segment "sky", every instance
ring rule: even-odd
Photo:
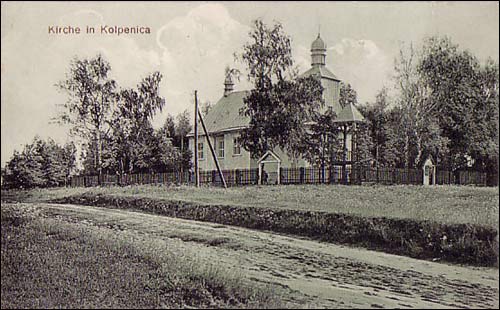
[[[301,73],[310,67],[310,45],[319,32],[327,45],[326,65],[338,78],[351,84],[358,94],[359,103],[373,102],[377,93],[383,86],[392,87],[393,64],[402,44],[420,44],[424,38],[433,35],[448,36],[463,49],[469,50],[483,62],[489,57],[499,62],[499,2],[297,2],[1,2],[1,167],[10,159],[15,149],[20,150],[37,135],[44,139],[50,137],[62,144],[74,140],[68,134],[68,128],[51,122],[58,113],[58,106],[67,100],[67,95],[58,91],[54,85],[65,78],[70,62],[74,57],[89,58],[101,53],[111,64],[111,75],[122,88],[135,87],[143,78],[155,71],[160,71],[163,76],[159,93],[167,101],[164,110],[155,116],[153,123],[155,127],[161,126],[168,114],[176,115],[187,109],[192,112],[194,90],[198,91],[199,101],[216,103],[223,93],[224,70],[227,65],[244,71],[243,64],[235,62],[234,56],[249,39],[252,21],[258,18],[269,24],[279,21],[292,40],[292,56]],[[123,27],[149,27],[150,34],[104,34],[99,31],[103,25]],[[50,26],[69,26],[82,28],[81,34],[59,34],[49,33]],[[236,81],[235,90],[248,90],[251,86],[243,73],[240,81]],[[86,26],[95,27],[97,33],[85,34]]]

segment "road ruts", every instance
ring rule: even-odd
[[[284,298],[292,307],[351,308],[498,308],[499,302],[498,269],[459,266],[419,260],[356,248],[342,246],[272,233],[216,224],[171,218],[129,211],[72,205],[38,204],[44,215],[61,220],[83,223],[160,239],[191,251],[203,259],[228,268],[238,268],[249,280],[275,284],[285,288],[291,293]]]

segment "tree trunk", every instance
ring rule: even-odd
[[[421,137],[417,135],[416,141],[417,145],[417,154],[415,160],[415,166],[418,166],[421,160],[422,152],[423,154],[422,147],[422,141]]]
[[[100,186],[102,182],[102,139],[100,131],[97,136],[97,156],[98,180],[98,185]]]
[[[410,151],[409,144],[410,140],[408,132],[405,129],[405,136],[404,153],[404,165],[405,169],[408,169],[409,167],[409,163]]]
[[[323,134],[321,137],[322,142],[321,151],[321,176],[320,174],[321,183],[325,183],[325,162],[325,144],[326,138]]]
[[[421,133],[420,131],[419,133],[419,129],[422,128],[420,121],[421,115],[420,111],[417,111],[417,113],[415,113],[416,118],[414,122],[414,127],[413,131],[416,138],[417,148],[417,154],[414,162],[416,167],[420,164],[420,163],[423,152],[422,148],[423,140]]]
[[[347,125],[344,125],[343,136],[343,152],[342,165],[343,169],[342,174],[343,184],[347,184],[347,171],[346,167],[347,167],[346,163],[347,159]]]
[[[376,181],[378,185],[379,182],[379,144],[377,140],[376,151]]]

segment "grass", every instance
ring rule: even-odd
[[[366,217],[354,215],[285,209],[245,207],[234,207],[222,205],[201,205],[197,203],[184,202],[153,198],[143,198],[131,196],[101,195],[92,192],[81,195],[65,197],[52,202],[56,203],[86,205],[98,207],[131,210],[172,217],[264,230],[312,238],[316,240],[358,246],[390,253],[424,259],[434,259],[457,263],[484,266],[498,266],[498,230],[492,227],[467,224],[444,224],[433,221],[422,221],[410,219],[399,219],[384,217]]]
[[[390,253],[424,259],[436,259],[456,263],[483,266],[498,266],[498,233],[499,213],[498,188],[463,186],[359,186],[315,185],[260,186],[238,187],[226,189],[211,187],[165,186],[144,185],[140,186],[93,188],[64,188],[14,192],[2,191],[2,201],[47,201],[134,210],[174,217],[298,235],[329,242],[365,247]]]
[[[121,197],[152,198],[188,202],[204,205],[214,204],[219,205],[312,211],[347,214],[365,217],[383,217],[418,220],[428,220],[446,224],[472,224],[497,228],[499,223],[499,192],[497,188],[462,186],[364,186],[318,185],[254,186],[229,188],[178,186],[173,187],[148,185],[137,186],[94,188],[70,188],[44,189],[29,191],[2,191],[2,200],[46,201],[85,193],[111,195]]]
[[[70,223],[42,216],[35,206],[2,204],[1,213],[1,308],[176,308],[183,307],[242,308],[282,307],[278,300],[279,294],[274,287],[262,287],[248,281],[236,271],[229,271],[220,266],[204,263],[191,254],[177,248],[170,248],[165,241],[149,237],[76,223]]]

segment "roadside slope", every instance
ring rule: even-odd
[[[228,270],[238,269],[252,280],[281,286],[295,293],[288,295],[288,302],[296,304],[306,304],[319,307],[354,307],[358,308],[391,307],[407,308],[418,307],[426,308],[447,307],[498,308],[499,302],[498,269],[454,266],[337,245],[230,226],[172,218],[130,211],[83,206],[54,204],[40,204],[41,211],[48,216],[65,221],[82,223],[140,235],[146,235],[198,253],[200,259],[209,262],[215,262]]]
[[[480,266],[498,266],[498,231],[493,227],[465,224],[447,224],[431,221],[382,217],[370,217],[348,214],[272,208],[232,206],[216,204],[203,204],[154,198],[85,193],[80,195],[68,196],[51,200],[55,203],[65,203],[141,211],[166,216],[270,231],[308,237],[317,240],[341,244],[360,246],[389,253],[424,259],[434,259]]]
[[[155,237],[133,232],[119,231],[107,227],[92,225],[87,221],[67,221],[58,216],[50,216],[42,206],[29,204],[2,204],[1,211],[1,308],[21,309],[26,308],[194,308],[265,308],[288,307],[279,301],[281,288],[254,283],[213,263],[198,261],[197,255]]]

